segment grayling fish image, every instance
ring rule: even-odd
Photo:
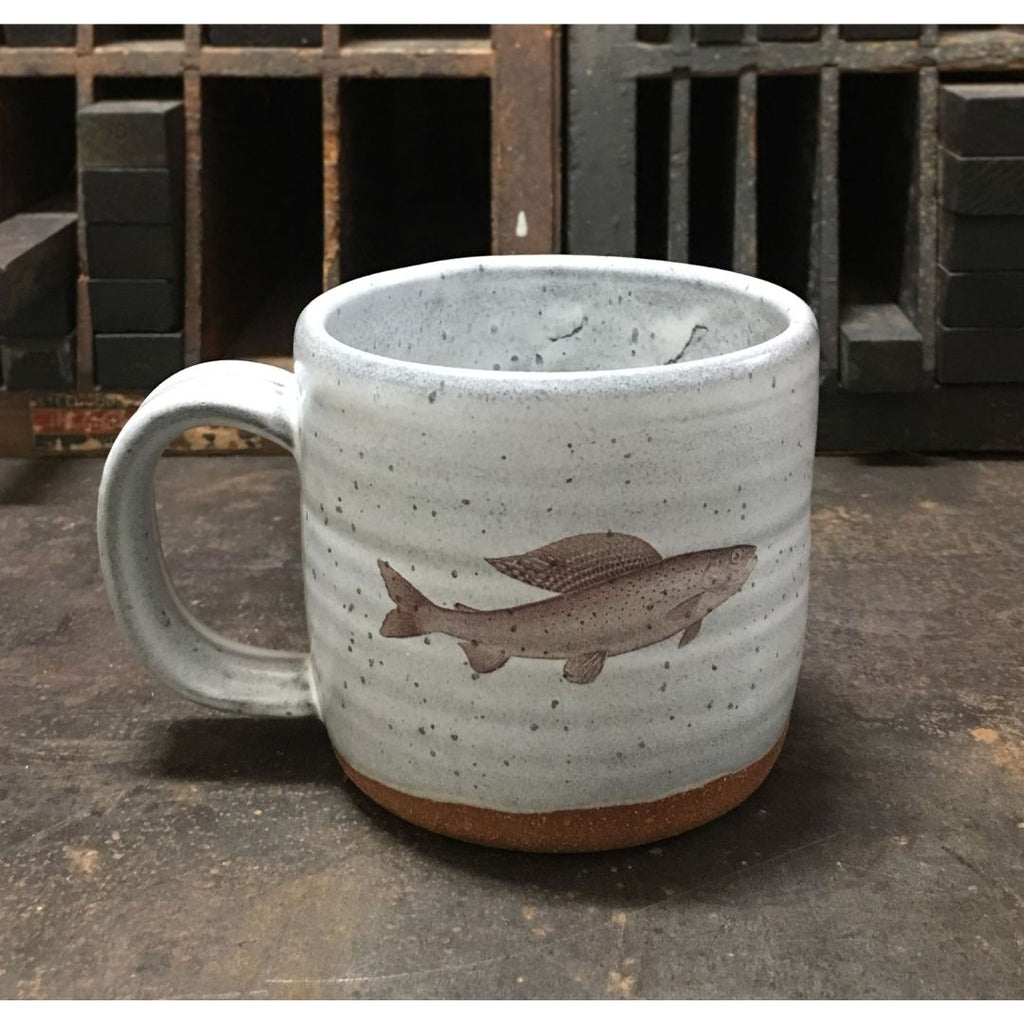
[[[704,617],[741,589],[757,562],[756,546],[746,544],[663,557],[649,544],[637,536],[610,532],[572,535],[521,555],[486,559],[487,563],[505,575],[556,595],[534,602],[492,610],[477,609],[458,602],[450,609],[434,603],[384,560],[377,560],[383,581],[395,608],[388,612],[379,630],[382,637],[401,638],[440,633],[457,638],[473,672],[493,673],[513,657],[564,660],[563,678],[574,684],[592,683],[600,674],[608,657],[637,650],[679,635],[679,648],[691,642],[699,633]]]

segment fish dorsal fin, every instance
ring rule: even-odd
[[[636,536],[610,532],[574,535],[520,555],[485,560],[503,574],[535,587],[558,593],[573,593],[662,561],[661,555],[649,544]]]

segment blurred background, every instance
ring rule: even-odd
[[[822,349],[820,451],[1004,451],[1024,448],[1024,30],[1004,25],[360,25],[3,25],[0,32],[0,455],[103,453],[148,389],[181,367],[211,358],[244,357],[289,364],[293,320],[323,288],[382,269],[462,255],[558,252],[633,255],[729,268],[777,282],[808,300],[819,318]],[[183,450],[266,450],[262,440],[235,429],[193,431],[177,443]]]

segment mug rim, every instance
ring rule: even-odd
[[[421,382],[426,378],[458,382],[472,390],[499,386],[549,389],[560,384],[597,391],[636,385],[641,378],[646,387],[674,386],[693,378],[702,382],[735,378],[739,373],[781,364],[797,356],[811,337],[817,342],[817,319],[807,303],[789,290],[759,278],[727,270],[665,260],[614,256],[555,254],[464,257],[411,265],[359,277],[331,288],[308,303],[299,316],[295,328],[296,357],[305,336],[311,337],[327,350],[341,356],[350,369],[364,376]],[[767,303],[787,321],[782,331],[763,341],[729,352],[676,363],[584,370],[547,371],[473,368],[456,365],[428,363],[378,354],[343,341],[326,328],[329,316],[343,304],[382,287],[411,286],[446,273],[461,273],[485,267],[501,267],[539,271],[569,267],[603,276],[625,271],[659,277],[677,276],[689,282],[706,283]]]

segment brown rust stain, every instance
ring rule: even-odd
[[[322,83],[322,122],[324,231],[322,265],[322,286],[326,290],[340,283],[340,210],[341,188],[340,159],[341,152],[340,141],[341,128],[338,103],[339,79],[334,76],[326,76]]]
[[[99,868],[99,854],[97,849],[81,849],[64,846],[63,852],[71,867],[76,871],[85,875],[93,875]]]
[[[991,761],[1001,769],[1024,780],[1024,738],[1013,727],[1003,723],[998,729],[986,726],[972,728],[970,734],[974,740],[991,749]]]

